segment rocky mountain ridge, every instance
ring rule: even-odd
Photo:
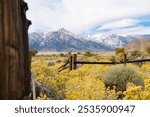
[[[117,47],[122,47],[126,45],[130,42],[140,37],[142,38],[146,37],[146,38],[150,37],[150,35],[144,35],[143,37],[141,36],[143,35],[129,36],[122,36],[114,34],[106,35],[94,34],[96,35],[87,35],[89,36],[83,35],[77,35],[63,28],[61,28],[61,29],[47,33],[48,34],[33,32],[35,33],[29,33],[29,44],[30,48],[35,49],[39,51],[46,51],[57,52],[76,51],[91,51],[95,52],[100,51],[112,51]]]

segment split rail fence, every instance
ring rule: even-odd
[[[77,58],[77,54],[73,54],[73,55],[70,54],[68,61],[63,65],[59,68],[59,72],[63,71],[64,70],[69,68],[70,71],[73,70],[77,69],[77,64],[83,64],[81,65],[86,64],[111,64],[109,65],[123,64],[126,66],[127,63],[137,63],[150,62],[150,59],[133,60],[129,61],[128,62],[127,55],[128,54],[124,54],[124,61],[122,62],[91,62],[87,61],[89,62],[85,61],[78,61]],[[68,65],[70,66],[67,66]]]

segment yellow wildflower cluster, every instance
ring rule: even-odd
[[[100,81],[100,80],[89,77],[79,77],[72,79],[73,78],[69,79],[66,83],[66,86],[65,91],[66,99],[82,99],[80,100],[84,99],[85,101],[85,99],[90,100],[88,99],[96,100],[103,99],[103,98],[105,91],[105,87],[102,81]]]
[[[138,70],[137,70],[143,79],[144,83],[144,87],[132,85],[127,87],[127,89],[124,93],[125,96],[124,99],[137,100],[150,100],[150,63],[146,63],[144,64],[143,64],[141,68]]]
[[[143,90],[141,86],[137,86],[133,85],[132,86],[128,86],[126,91],[124,93],[125,97],[123,98],[126,100],[150,100],[150,79],[145,79],[144,82],[144,88]]]
[[[116,100],[117,99],[119,94],[123,94],[120,92],[116,92],[116,87],[114,85],[113,89],[109,89],[111,88],[109,86],[105,91],[105,95],[103,99],[112,100]]]
[[[45,59],[40,59],[42,60],[36,60],[32,62],[32,69],[37,80],[42,84],[53,89],[61,98],[61,99],[72,100],[102,100],[100,99],[114,100],[119,99],[118,97],[119,95],[124,96],[124,100],[131,99],[135,100],[140,99],[150,99],[150,64],[148,63],[145,64],[140,68],[135,65],[131,64],[127,65],[133,68],[143,77],[144,84],[143,88],[142,86],[135,86],[134,84],[130,84],[127,86],[127,90],[123,92],[116,92],[116,88],[114,86],[113,89],[107,88],[105,86],[101,79],[104,73],[109,69],[111,65],[84,65],[80,66],[77,70],[73,70],[71,71],[65,70],[59,73],[58,68],[63,64],[57,63],[53,66],[48,66],[44,60]],[[46,95],[42,95],[37,99],[47,99]],[[108,61],[106,60],[101,60],[104,61]]]
[[[141,99],[140,93],[141,91],[141,86],[128,86],[127,89],[123,94],[125,95],[124,99],[127,100],[137,100]]]
[[[37,97],[37,100],[48,100],[48,99],[46,95],[41,93],[39,97]]]
[[[150,63],[147,63],[143,65],[142,64],[141,71],[146,72],[150,72]]]

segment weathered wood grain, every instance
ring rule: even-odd
[[[29,56],[28,37],[28,21],[26,18],[26,8],[27,4],[22,0],[0,0],[0,99],[23,99],[24,96],[29,94],[30,90],[30,69]]]
[[[0,1],[0,82],[2,82],[3,74],[3,22],[2,21],[3,13],[2,9],[3,3],[4,2]],[[3,85],[1,83],[0,87],[0,91],[4,90],[3,89]],[[0,92],[0,97],[2,97],[1,93]]]

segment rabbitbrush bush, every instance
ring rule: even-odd
[[[84,100],[88,99],[95,100],[99,100],[103,99],[108,100],[122,99],[129,100],[133,99],[134,100],[140,99],[145,100],[150,100],[150,63],[143,63],[142,67],[140,67],[140,68],[133,64],[127,64],[127,67],[122,66],[102,65],[82,65],[78,67],[78,69],[70,71],[67,69],[59,73],[58,68],[64,64],[62,63],[57,63],[53,66],[48,66],[47,64],[47,60],[52,59],[52,61],[60,60],[64,61],[65,59],[66,58],[62,58],[58,55],[41,55],[39,56],[34,56],[32,62],[32,70],[37,81],[48,88],[48,90],[51,89],[51,95],[55,94],[57,99],[64,99],[68,100],[73,99],[79,100],[80,99]],[[82,56],[78,56],[82,59],[88,61],[86,60],[92,61],[92,59],[95,59],[95,56],[91,57],[87,57],[83,55]],[[48,97],[47,98],[45,94],[40,94],[40,96],[36,99],[54,99],[55,97]],[[109,60],[105,59],[101,59],[100,62],[109,62]],[[104,77],[108,79],[104,80]],[[106,85],[106,82],[108,84],[109,82],[109,85]],[[144,83],[144,88],[143,85],[143,81]],[[84,59],[81,57],[85,57]],[[105,85],[107,86],[106,88]]]
[[[138,86],[143,86],[143,81],[133,68],[127,66],[119,65],[115,65],[117,66],[113,66],[109,68],[107,72],[103,75],[102,79],[104,83],[106,86],[107,87],[113,88],[111,87],[115,86],[116,87],[116,91],[125,91],[126,89],[127,82],[128,83],[132,83]]]

